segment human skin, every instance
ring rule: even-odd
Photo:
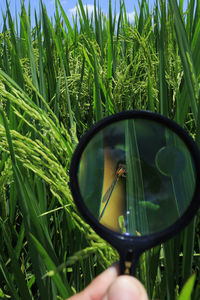
[[[67,299],[70,300],[130,300],[148,300],[148,297],[146,291],[143,286],[135,277],[124,275],[118,276],[118,265],[113,265],[94,279],[84,290],[77,294]]]

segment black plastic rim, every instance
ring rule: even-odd
[[[163,242],[164,242],[176,234],[187,225],[194,215],[195,215],[200,204],[200,188],[199,184],[200,176],[200,156],[198,147],[191,137],[183,128],[173,121],[159,114],[147,111],[125,111],[105,118],[98,122],[82,137],[74,153],[72,158],[70,170],[70,187],[75,202],[79,210],[84,218],[99,235],[113,246],[120,251],[125,247],[134,248],[136,252],[141,252]],[[78,178],[78,169],[82,153],[89,142],[98,132],[107,126],[116,122],[127,119],[137,119],[152,120],[161,124],[170,129],[180,137],[187,147],[190,152],[194,162],[196,174],[196,185],[192,200],[190,205],[183,215],[173,224],[164,230],[149,235],[135,236],[127,236],[109,229],[102,225],[98,221],[90,212],[84,203],[79,189]]]

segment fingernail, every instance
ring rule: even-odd
[[[148,300],[148,298],[145,290],[141,283],[135,278],[134,277],[126,276],[124,275],[117,278],[113,284],[111,285],[103,299],[104,300],[122,300],[120,299],[127,300]]]
[[[111,276],[118,278],[117,277],[119,274],[119,268],[117,263],[113,263],[115,264],[112,264],[109,268],[105,270],[102,274],[104,274],[104,277],[106,272],[108,276],[109,273]]]

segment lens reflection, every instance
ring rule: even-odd
[[[181,217],[190,204],[195,188],[195,173],[193,161],[190,153],[183,141],[170,129],[157,122],[149,120],[138,119],[134,120],[125,120],[113,123],[100,131],[90,140],[82,155],[80,163],[78,177],[80,190],[83,200],[90,211],[100,223],[110,229],[126,235],[138,236],[142,235],[151,234],[165,229],[174,223],[177,219]]]

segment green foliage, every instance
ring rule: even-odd
[[[118,258],[117,253],[98,236],[80,217],[73,202],[69,187],[69,168],[72,155],[79,138],[90,126],[103,117],[124,110],[141,109],[159,112],[173,119],[186,128],[199,144],[200,138],[199,82],[200,74],[200,1],[189,1],[187,10],[183,13],[183,1],[156,1],[152,12],[146,0],[141,0],[139,11],[135,11],[135,20],[132,25],[129,21],[124,1],[120,1],[120,10],[119,17],[113,11],[109,0],[109,13],[106,17],[94,0],[94,12],[91,16],[84,9],[82,1],[78,0],[78,12],[71,24],[59,0],[55,0],[56,8],[53,22],[48,17],[45,6],[41,3],[41,10],[35,13],[35,27],[31,28],[29,16],[22,2],[20,19],[12,20],[7,0],[7,11],[2,15],[4,21],[0,36],[0,238],[0,297],[16,299],[63,299],[81,290],[98,274]],[[199,271],[199,217],[197,216],[184,231],[163,245],[150,250],[142,256],[136,275],[143,281],[148,291],[150,299],[190,299],[199,300],[200,284],[194,285],[194,275],[180,293],[181,288],[194,271]]]
[[[191,300],[191,298],[195,282],[196,276],[196,274],[193,274],[187,281],[184,286],[181,292],[179,298],[178,296],[178,300]]]

